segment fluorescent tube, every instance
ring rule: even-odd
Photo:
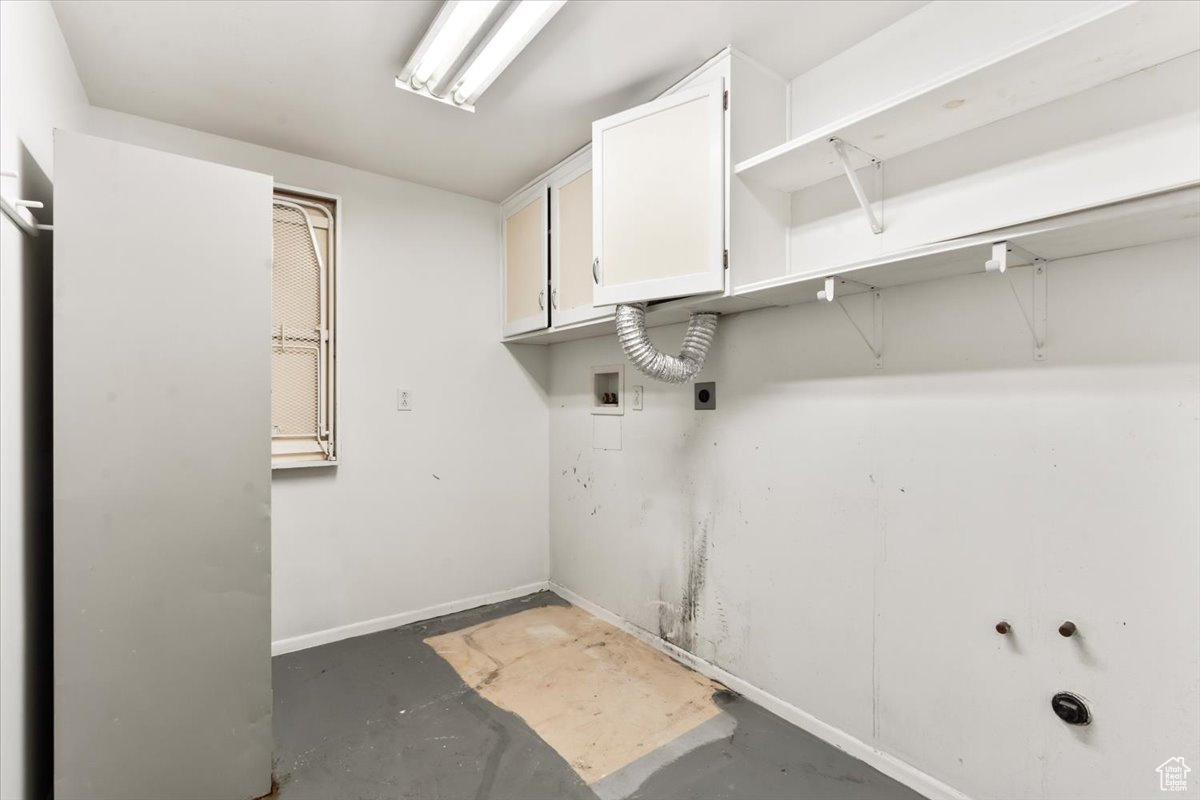
[[[537,34],[564,4],[566,0],[519,0],[514,10],[507,16],[468,66],[452,95],[455,103],[473,105],[479,97]]]
[[[497,4],[497,0],[451,0],[443,8],[406,67],[409,82],[413,88],[430,90],[445,78],[477,36]]]

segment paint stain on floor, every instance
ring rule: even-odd
[[[711,698],[725,687],[686,668],[628,634],[573,606],[544,606],[426,639],[426,643],[452,666],[464,681],[490,702],[517,715],[564,758],[585,782],[592,785],[687,735],[724,712]]]

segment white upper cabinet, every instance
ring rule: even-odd
[[[710,302],[733,293],[737,285],[782,273],[786,259],[788,195],[776,192],[763,195],[732,173],[732,164],[787,139],[787,82],[729,47],[714,56],[652,102],[594,123],[595,140],[505,200],[504,339],[547,343],[610,331],[615,303],[680,298],[677,303],[659,304],[654,319],[686,319],[688,297]],[[530,233],[537,211],[522,211],[545,194],[548,215],[543,232],[548,241],[549,299],[544,310],[536,301],[542,282],[535,252],[508,245],[521,232]]]
[[[551,322],[557,327],[599,318],[612,313],[611,306],[593,306],[593,190],[592,149],[588,147],[565,162],[553,172],[550,178]]]
[[[719,79],[679,91],[593,123],[593,203],[594,301],[595,305],[656,300],[725,290],[725,185],[726,169],[724,79]]]
[[[549,267],[547,182],[541,181],[520,193],[502,206],[503,270],[503,334],[509,336],[549,327],[549,306],[548,289]]]

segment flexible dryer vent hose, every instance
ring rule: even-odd
[[[616,311],[616,325],[618,338],[626,356],[639,371],[652,378],[669,383],[685,383],[693,379],[701,370],[716,329],[718,315],[714,313],[695,313],[691,315],[679,356],[662,353],[650,342],[645,325],[646,303],[618,305]]]

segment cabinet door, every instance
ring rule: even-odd
[[[547,184],[543,181],[515,198],[503,207],[504,291],[503,334],[509,336],[548,327],[549,322],[548,283],[548,224]]]
[[[725,288],[724,255],[724,80],[719,80],[672,94],[593,123],[594,182],[594,252],[597,260],[594,302],[598,305],[652,300],[721,291]]]
[[[591,148],[566,163],[562,169],[550,179],[551,233],[551,310],[553,326],[560,326],[601,317],[613,312],[610,306],[593,306],[593,198]]]

